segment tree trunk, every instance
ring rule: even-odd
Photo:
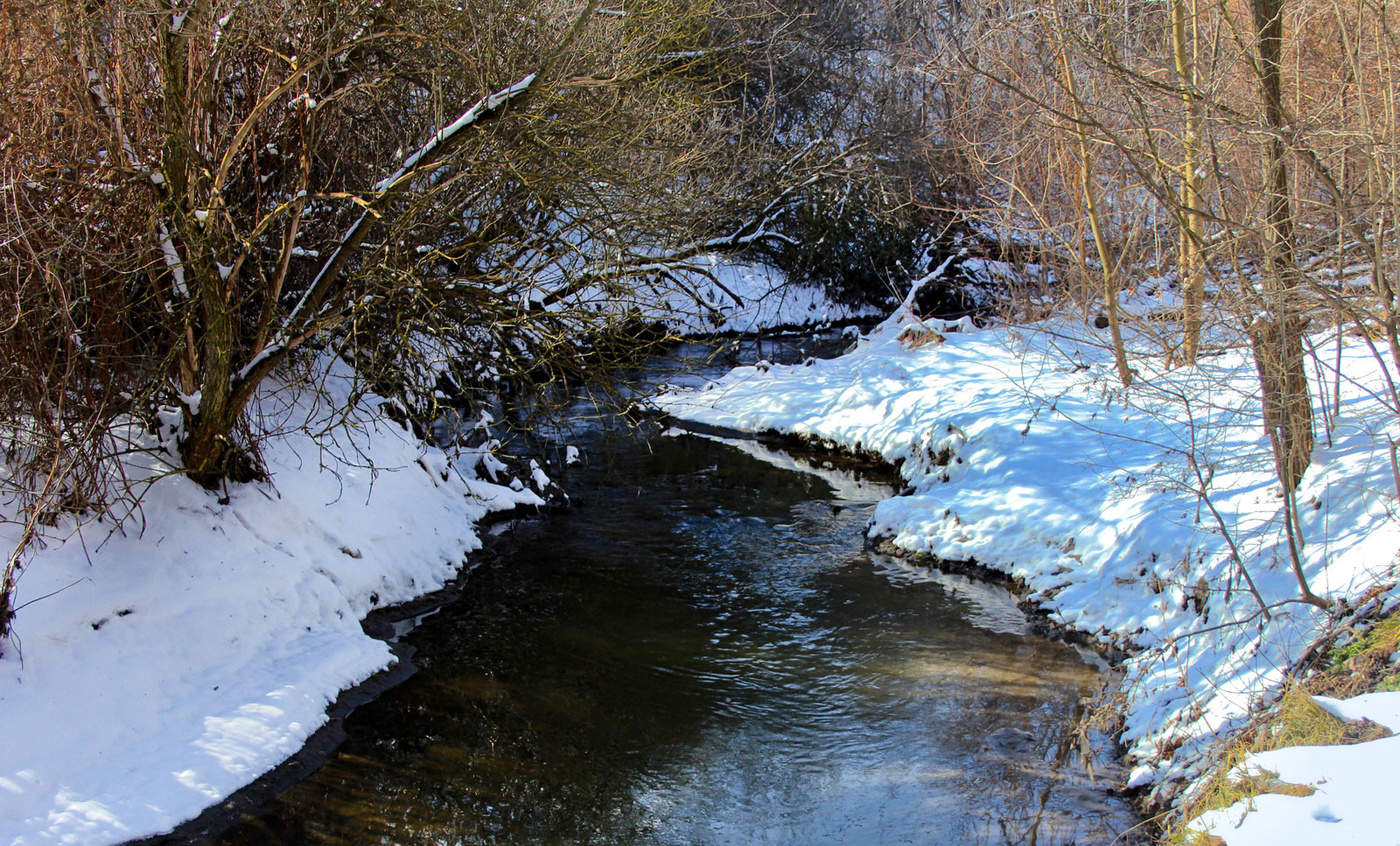
[[[1249,0],[1256,36],[1256,69],[1269,137],[1264,148],[1264,183],[1265,217],[1262,235],[1264,259],[1262,273],[1264,313],[1249,330],[1261,386],[1266,430],[1272,443],[1279,477],[1288,493],[1295,489],[1309,464],[1313,441],[1311,400],[1304,366],[1303,334],[1306,323],[1297,313],[1293,298],[1301,288],[1300,272],[1295,265],[1286,142],[1287,125],[1281,90],[1282,0]]]
[[[1252,326],[1250,334],[1257,371],[1260,379],[1265,427],[1273,449],[1279,478],[1289,492],[1294,490],[1309,465],[1313,443],[1311,402],[1304,366],[1304,355],[1301,341],[1306,322],[1294,314],[1280,321],[1261,319]]]
[[[1120,382],[1125,388],[1131,384],[1133,374],[1126,357],[1119,312],[1117,270],[1103,225],[1094,170],[1094,159],[1083,117],[1083,103],[1065,46],[1060,42],[1059,55],[1063,79],[1070,101],[1078,147],[1079,181],[1086,212],[1100,266],[1100,278],[1115,365]],[[1058,13],[1056,9],[1055,27],[1059,28]],[[1083,253],[1077,247],[1075,253]]]
[[[1185,0],[1171,0],[1171,38],[1185,125],[1178,213],[1180,217],[1178,276],[1183,298],[1183,361],[1188,367],[1195,364],[1199,348],[1202,319],[1204,284],[1200,258],[1200,246],[1203,239],[1198,170],[1201,121],[1194,97],[1195,67],[1192,52],[1188,47],[1188,30]],[[1191,48],[1195,45],[1193,14],[1190,37]]]
[[[249,476],[229,437],[241,410],[230,405],[235,354],[234,304],[226,282],[218,272],[214,256],[213,222],[206,213],[205,221],[195,221],[193,212],[207,205],[209,174],[201,167],[191,122],[195,113],[187,84],[190,71],[191,32],[200,25],[208,5],[202,0],[195,0],[182,13],[173,2],[165,6],[170,17],[159,20],[164,138],[161,172],[165,184],[163,211],[170,223],[169,248],[178,263],[169,270],[178,282],[171,287],[179,297],[196,296],[197,302],[187,303],[186,354],[195,359],[198,400],[188,399],[184,414],[185,432],[180,447],[188,476],[210,489],[225,477]]]
[[[184,271],[195,285],[200,324],[189,344],[198,355],[198,400],[188,399],[184,414],[185,432],[179,447],[187,475],[209,489],[225,480],[248,481],[263,476],[253,454],[232,437],[259,384],[289,353],[310,338],[329,330],[345,317],[345,288],[339,284],[360,244],[384,211],[412,185],[415,178],[450,155],[463,140],[535,96],[539,80],[549,75],[576,42],[602,2],[589,0],[557,48],[541,59],[540,69],[478,100],[450,124],[441,128],[393,173],[380,181],[362,214],[341,239],[293,309],[273,332],[274,319],[265,318],[253,330],[253,349],[239,336],[234,292],[219,271],[215,256],[218,236],[213,226],[192,225],[189,216],[210,193],[208,172],[191,166],[196,160],[188,119],[190,113],[185,82],[189,67],[187,35],[190,19],[206,13],[206,0],[194,0],[185,16],[172,14],[172,25],[160,29],[165,39],[161,71],[165,96],[165,166],[175,173],[165,175],[171,188],[167,206],[184,251]]]

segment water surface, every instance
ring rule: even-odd
[[[349,739],[323,768],[223,835],[224,843],[956,844],[1105,844],[1138,822],[1127,807],[1084,773],[1074,728],[1082,703],[1102,678],[1095,661],[1070,647],[1031,635],[1011,596],[996,588],[893,561],[863,550],[862,537],[870,506],[888,489],[840,467],[794,472],[757,443],[676,434],[622,439],[593,426],[566,434],[588,460],[567,479],[577,507],[526,528],[513,555],[470,573],[463,597],[408,634],[420,672],[347,720]]]

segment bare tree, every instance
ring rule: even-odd
[[[1380,161],[1358,152],[1387,149],[1374,120],[1363,129],[1357,115],[1384,115],[1385,88],[1355,84],[1386,66],[1391,45],[1364,33],[1386,30],[1390,10],[1329,7],[1336,28],[1318,24],[1329,16],[1316,4],[1253,0],[1248,4],[1145,4],[1075,0],[1047,8],[1013,4],[942,14],[937,24],[952,47],[925,57],[919,70],[947,83],[945,97],[955,102],[935,131],[964,138],[986,191],[1002,203],[989,222],[1035,248],[1019,254],[1073,284],[1071,296],[1101,296],[1120,377],[1126,373],[1115,305],[1117,280],[1174,275],[1183,300],[1176,331],[1136,322],[1137,337],[1157,339],[1169,361],[1194,365],[1204,346],[1247,337],[1259,379],[1258,399],[1284,497],[1291,497],[1309,463],[1313,446],[1313,405],[1305,370],[1305,326],[1316,315],[1335,314],[1387,333],[1393,293],[1385,273],[1393,258],[1375,252],[1388,239],[1372,222],[1386,218],[1355,177],[1357,161]],[[1370,265],[1370,296],[1362,299],[1346,275],[1346,255]],[[1297,534],[1290,503],[1287,519],[1302,599],[1320,605],[1296,563]],[[1384,23],[1362,26],[1367,13]],[[1370,186],[1384,184],[1376,168]]]
[[[133,418],[155,430],[161,406],[179,408],[178,469],[208,487],[261,474],[248,405],[271,374],[314,356],[339,355],[353,362],[365,380],[431,418],[442,378],[458,390],[577,371],[590,345],[624,330],[640,305],[691,289],[698,249],[738,249],[778,236],[772,221],[833,159],[825,150],[793,155],[753,113],[732,109],[732,86],[775,50],[772,23],[744,4],[644,4],[619,10],[591,0],[530,3],[351,0],[347,4],[157,0],[121,3],[42,0],[0,7],[0,60],[9,97],[0,113],[0,244],[5,302],[14,304],[4,339],[13,364],[0,373],[13,490],[41,520],[48,510],[98,508],[111,490],[112,421]],[[19,549],[0,580],[0,608],[7,609],[19,560]]]

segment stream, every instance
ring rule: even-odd
[[[896,480],[847,462],[777,451],[749,439],[646,429],[637,434],[579,404],[577,422],[553,435],[582,449],[584,463],[556,473],[572,496],[574,509],[512,527],[511,553],[478,567],[463,579],[462,596],[405,634],[419,672],[346,719],[348,738],[322,767],[222,833],[220,844],[642,843],[647,844],[1109,844],[1140,821],[1112,788],[1119,776],[1103,738],[1089,735],[1095,778],[1087,775],[1075,721],[1107,671],[1096,655],[1034,635],[1009,592],[865,550],[862,535],[871,509]],[[738,358],[801,359],[809,350],[792,341],[782,348],[739,349]],[[703,359],[704,348],[676,353]]]

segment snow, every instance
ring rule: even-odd
[[[188,298],[189,294],[184,275],[184,265],[165,222],[157,220],[157,228],[164,261],[167,267],[171,272],[172,286],[176,294],[182,298]]]
[[[532,72],[506,87],[481,98],[448,125],[437,130],[429,140],[406,158],[398,169],[375,184],[371,203],[342,237],[338,245],[334,248],[283,323],[281,329],[260,355],[269,354],[286,345],[288,335],[308,316],[304,313],[321,290],[328,274],[338,273],[337,263],[342,253],[354,249],[370,221],[378,216],[371,204],[382,199],[402,182],[415,174],[420,167],[430,164],[462,133],[475,127],[503,106],[526,95],[537,78]],[[239,378],[244,378],[256,364],[256,360],[240,371]],[[315,103],[307,97],[308,108],[314,108]]]
[[[360,401],[348,425],[333,429],[318,443],[299,427],[320,431],[334,418],[330,405],[288,404],[274,391],[262,397],[259,413],[292,431],[267,443],[264,454],[273,483],[229,486],[226,500],[169,471],[158,453],[142,453],[128,462],[127,473],[150,482],[138,511],[115,530],[110,519],[79,526],[67,517],[49,531],[18,582],[16,634],[0,660],[0,710],[5,716],[4,742],[0,746],[0,842],[17,844],[113,842],[167,831],[281,763],[326,721],[326,708],[339,692],[392,664],[389,646],[364,634],[358,621],[374,607],[402,602],[441,587],[481,543],[472,525],[491,511],[542,502],[535,493],[483,482],[470,469],[485,456],[464,455],[455,462],[374,413],[375,397]],[[349,396],[346,373],[333,369],[324,382],[337,398]],[[20,529],[8,513],[0,538],[12,547]]]
[[[688,275],[694,286],[694,293],[715,315],[702,314],[694,299],[680,291],[667,291],[663,302],[646,304],[644,310],[648,315],[665,323],[669,329],[683,335],[698,335],[712,333],[755,333],[778,327],[806,327],[880,316],[881,311],[874,307],[851,306],[833,302],[822,289],[790,283],[783,272],[765,264],[747,261],[717,253],[705,253],[689,262],[699,272]],[[738,296],[741,302],[735,302],[726,290]]]
[[[1135,335],[1137,384],[1127,391],[1115,383],[1111,358],[1083,324],[1060,319],[1024,326],[918,321],[904,307],[835,360],[738,368],[720,380],[665,394],[656,403],[677,418],[745,432],[777,428],[876,453],[899,465],[908,487],[903,496],[838,471],[818,471],[853,501],[876,501],[871,532],[910,552],[975,561],[1018,577],[1054,620],[1137,649],[1125,668],[1125,735],[1135,785],[1172,785],[1201,776],[1211,742],[1248,721],[1329,622],[1320,610],[1296,602],[1277,484],[1260,425],[1253,364],[1239,345],[1205,357],[1198,368],[1167,370]],[[450,457],[382,418],[371,395],[338,424],[332,407],[350,395],[348,374],[333,368],[323,381],[332,395],[321,405],[268,390],[257,412],[286,433],[267,442],[263,456],[274,480],[211,493],[168,471],[174,459],[135,426],[130,436],[147,449],[128,457],[124,472],[146,485],[139,509],[120,525],[59,517],[21,576],[16,634],[0,660],[0,705],[7,724],[0,752],[0,841],[18,844],[112,842],[167,831],[280,763],[320,726],[335,695],[392,663],[389,646],[364,634],[358,620],[375,607],[406,601],[442,586],[481,543],[473,524],[492,511],[542,502],[534,490],[550,483],[537,462],[521,481],[486,446]],[[1329,384],[1336,344],[1342,345],[1339,408],[1298,491],[1305,571],[1315,592],[1352,598],[1394,579],[1400,524],[1386,443],[1400,435],[1394,409],[1386,407],[1386,360],[1359,339],[1318,335],[1314,377]],[[1320,789],[1313,797],[1260,796],[1252,814],[1229,808],[1201,819],[1232,844],[1325,842],[1377,842],[1385,763],[1399,752],[1393,738],[1345,748],[1278,750],[1246,762]],[[694,291],[718,311],[718,320],[698,319],[688,298],[652,312],[679,332],[754,331],[776,325],[814,325],[862,316],[762,266],[710,254]],[[1323,705],[1400,728],[1400,699],[1386,693]],[[1272,610],[1266,620],[1241,581],[1231,542]],[[784,453],[733,438],[727,440],[770,463],[791,464]],[[943,578],[908,562],[893,562],[900,578]],[[1124,308],[1146,314],[1164,302],[1125,296]],[[909,330],[934,330],[946,340],[913,347]],[[0,542],[14,544],[21,528],[6,512]],[[988,602],[987,616],[1013,626],[1013,612]]]
[[[779,430],[877,453],[899,467],[910,489],[877,505],[869,532],[908,552],[975,562],[1023,579],[1031,598],[1057,622],[1133,649],[1123,685],[1127,755],[1136,764],[1131,783],[1152,786],[1164,796],[1204,772],[1210,746],[1276,697],[1286,671],[1325,630],[1327,614],[1299,601],[1283,524],[1283,503],[1257,401],[1257,378],[1245,344],[1228,345],[1202,358],[1199,367],[1167,369],[1145,336],[1129,335],[1137,381],[1131,390],[1118,385],[1105,341],[1081,322],[1061,318],[1024,326],[918,321],[901,309],[839,358],[796,366],[744,366],[699,389],[674,389],[654,402],[679,420],[742,431]],[[1297,492],[1304,569],[1315,593],[1347,599],[1394,580],[1400,523],[1386,443],[1400,435],[1394,410],[1386,407],[1386,349],[1377,357],[1363,340],[1343,336],[1340,409]],[[1324,353],[1310,365],[1330,385],[1336,335],[1310,339]],[[1231,541],[1271,610],[1263,616],[1231,555]],[[910,348],[910,330],[936,329],[947,341]],[[1125,296],[1124,308],[1147,314],[1163,303]]]
[[[726,437],[710,433],[692,432],[673,427],[662,433],[666,436],[685,435],[702,438],[724,444],[777,468],[818,477],[832,489],[832,495],[842,502],[854,504],[866,504],[876,502],[892,494],[888,485],[862,478],[846,469],[835,467],[822,467],[794,457],[781,450],[770,448],[752,439]]]
[[[1399,842],[1394,820],[1395,762],[1400,759],[1400,734],[1356,745],[1291,747],[1249,756],[1236,770],[1253,774],[1270,772],[1286,783],[1314,787],[1314,794],[1302,797],[1266,793],[1221,810],[1209,811],[1193,821],[1189,828],[1217,835],[1230,846],[1270,846],[1292,843],[1392,844]],[[1400,733],[1400,692],[1371,693],[1345,700],[1316,697],[1317,702],[1345,720],[1368,718]]]
[[[531,72],[511,85],[483,97],[467,109],[450,124],[440,129],[421,147],[408,156],[397,171],[381,180],[374,187],[375,193],[383,193],[414,171],[423,161],[429,161],[443,146],[464,130],[471,128],[503,105],[524,95],[536,81],[537,75]]]
[[[16,634],[0,658],[0,710],[5,716],[5,742],[0,745],[0,842],[17,844],[114,842],[161,833],[225,798],[295,753],[326,718],[326,708],[339,692],[388,667],[394,659],[387,644],[363,634],[359,621],[372,609],[410,600],[441,587],[481,543],[473,524],[490,512],[544,502],[536,493],[552,484],[537,461],[518,480],[495,454],[497,440],[449,457],[379,415],[379,397],[363,397],[345,422],[332,409],[350,395],[349,374],[337,366],[318,381],[330,392],[325,402],[289,401],[277,389],[264,392],[256,416],[286,433],[267,441],[263,455],[272,480],[211,493],[171,471],[179,462],[137,426],[128,433],[140,448],[123,469],[145,489],[138,510],[116,528],[111,519],[79,525],[70,515],[46,532],[18,583]],[[780,324],[805,325],[852,318],[861,312],[835,305],[819,292],[788,285],[776,270],[704,255],[699,264],[743,299],[742,308],[713,285],[702,290],[725,316],[719,325],[694,318],[695,302],[681,295],[655,312],[679,331],[756,331]],[[0,542],[14,546],[20,530],[13,504],[0,504]],[[583,456],[571,445],[564,461],[576,464]],[[180,399],[197,409],[198,393]]]

